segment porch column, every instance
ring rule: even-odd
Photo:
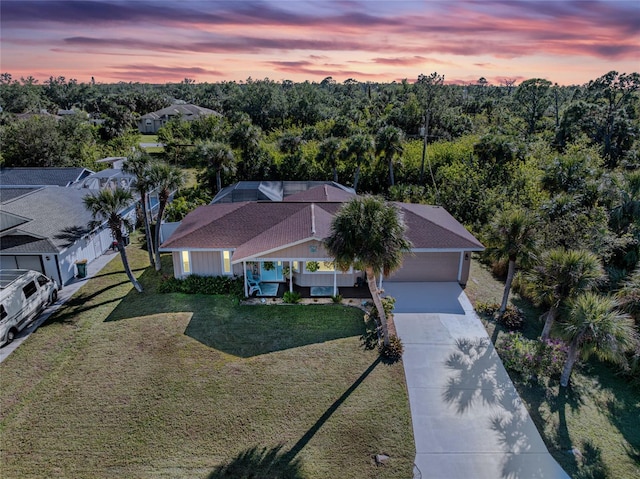
[[[333,284],[333,296],[337,296],[337,270],[336,265],[334,265]]]
[[[247,297],[249,296],[248,291],[248,286],[246,274],[246,261],[243,261],[242,266],[243,264],[243,277],[244,289],[245,297]]]
[[[292,292],[293,292],[293,283],[292,279],[293,275],[293,262],[291,259],[289,262],[289,291]]]
[[[460,254],[459,264],[457,280],[459,283],[461,280],[462,273],[464,261],[464,251],[461,251]]]

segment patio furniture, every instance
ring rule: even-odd
[[[253,295],[253,293],[257,291],[261,296],[262,290],[260,286],[261,278],[254,276],[252,270],[246,270],[246,276],[247,284],[249,287],[249,296]]]

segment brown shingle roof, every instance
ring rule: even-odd
[[[332,219],[342,204],[337,202],[319,202],[282,201],[276,202],[219,203],[199,207],[187,216],[173,234],[161,247],[166,250],[187,249],[234,249],[233,259],[234,263],[284,248],[293,244],[313,239],[322,240],[329,236]],[[407,235],[416,249],[437,249],[480,250],[484,249],[481,243],[446,211],[440,207],[426,205],[395,203],[403,213],[407,229]],[[316,191],[309,196],[315,197]]]
[[[483,250],[483,246],[471,233],[442,207],[421,204],[405,203],[394,203],[404,212],[404,219],[407,226],[407,236],[412,242],[414,248],[439,248],[472,249]]]

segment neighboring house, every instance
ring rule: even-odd
[[[252,292],[246,279],[248,270],[264,282],[287,282],[291,291],[294,285],[306,287],[330,287],[335,295],[340,287],[353,287],[364,274],[358,271],[341,272],[333,267],[333,259],[324,248],[324,240],[329,236],[332,219],[342,204],[355,196],[352,190],[328,184],[324,184],[283,197],[276,201],[259,201],[221,202],[199,207],[184,218],[180,225],[161,247],[161,251],[172,253],[175,276],[179,278],[190,274],[207,275],[245,275],[245,292],[247,296]],[[393,281],[442,281],[457,282],[464,286],[468,280],[471,252],[484,250],[483,245],[442,207],[415,204],[395,203],[402,211],[407,228],[407,235],[413,244],[412,252],[406,255],[402,267],[387,278]],[[293,272],[286,280],[288,267]]]
[[[32,269],[41,272],[57,281],[60,286],[72,280],[76,273],[75,262],[79,260],[90,262],[105,252],[112,244],[111,233],[105,224],[91,231],[88,226],[92,219],[90,212],[84,207],[83,200],[90,190],[52,186],[37,188],[0,188],[1,209],[0,214],[0,267],[4,269]],[[133,203],[124,214],[135,215],[135,209]]]
[[[40,168],[30,167],[4,167],[0,169],[0,187],[22,187],[61,186],[66,187],[80,182],[95,172],[84,167],[44,167]]]
[[[174,104],[170,106],[154,112],[148,113],[140,117],[138,121],[138,128],[141,133],[154,134],[171,119],[178,118],[188,121],[191,121],[200,117],[212,115],[221,116],[221,114],[215,111],[210,109],[189,104]]]
[[[92,231],[87,227],[93,218],[82,202],[85,196],[101,189],[119,186],[130,188],[133,182],[133,176],[118,169],[108,169],[95,173],[84,168],[1,168],[0,173],[0,266],[4,268],[21,268],[39,271],[55,279],[60,286],[68,283],[76,273],[75,262],[79,260],[90,262],[105,252],[112,244],[111,232],[104,224]],[[135,222],[135,202],[121,212]]]
[[[218,203],[225,203],[245,201],[282,201],[289,196],[323,185],[329,185],[339,190],[345,191],[351,195],[356,194],[353,189],[331,181],[241,181],[224,188],[218,192],[211,202],[211,204]]]

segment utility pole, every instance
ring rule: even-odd
[[[427,149],[428,132],[429,126],[430,111],[428,108],[426,112],[425,122],[423,142],[422,157],[420,175],[419,181],[422,185],[424,174],[425,161]]]

